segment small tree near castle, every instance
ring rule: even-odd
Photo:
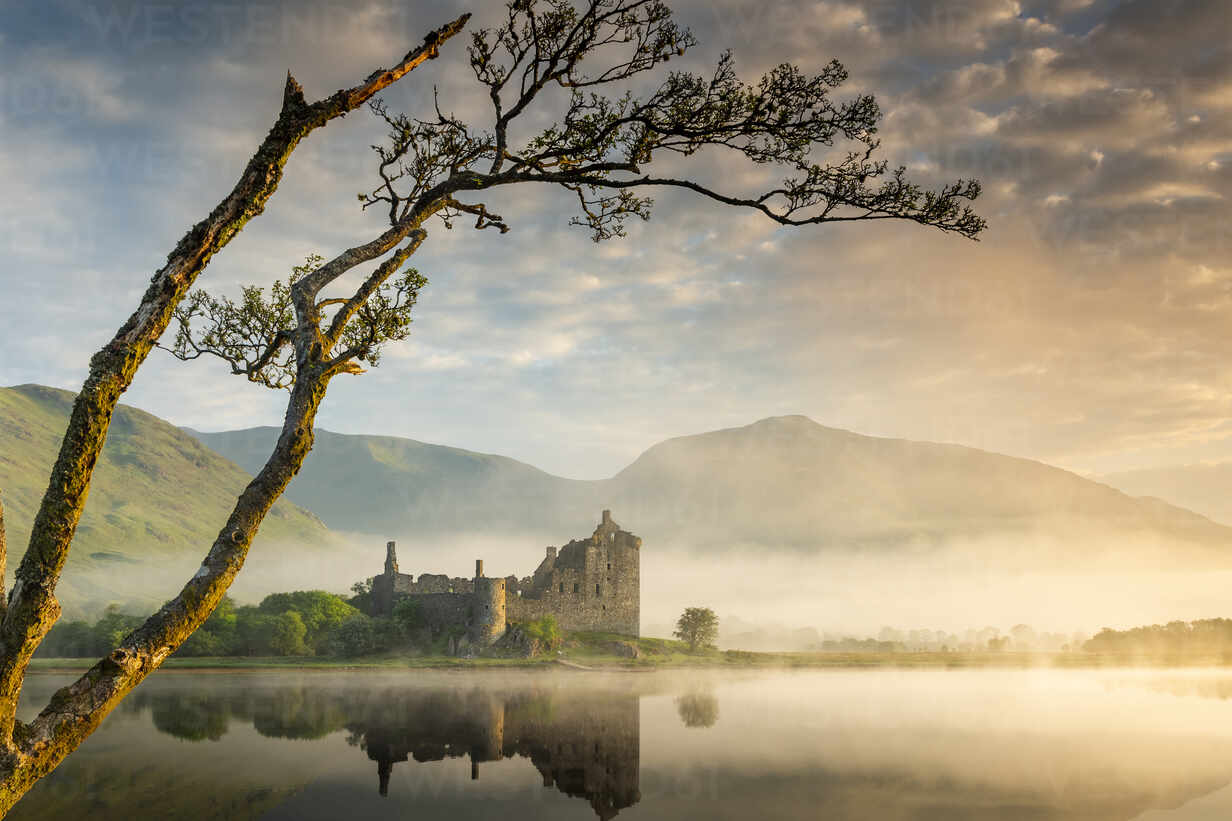
[[[713,610],[706,608],[691,607],[686,609],[677,622],[674,636],[687,643],[691,652],[695,652],[699,649],[713,649],[718,636],[718,619]]]

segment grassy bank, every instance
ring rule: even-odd
[[[162,667],[172,670],[355,670],[557,668],[643,671],[647,670],[701,668],[726,669],[788,668],[793,669],[1090,669],[1128,667],[1232,667],[1232,658],[1225,655],[1149,656],[1106,653],[927,652],[915,653],[810,653],[727,651],[710,650],[691,653],[683,642],[652,638],[633,639],[613,634],[572,633],[557,652],[534,658],[498,657],[461,658],[444,656],[398,654],[344,659],[323,657],[212,657],[170,658]],[[35,658],[30,669],[37,672],[83,671],[93,664],[94,659]]]

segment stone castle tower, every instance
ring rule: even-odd
[[[564,629],[615,633],[637,637],[640,632],[640,538],[620,528],[612,518],[610,510],[603,510],[599,524],[589,538],[573,541],[558,550],[553,547],[547,548],[546,556],[517,597],[509,599],[508,618],[514,621],[530,620],[551,613]]]

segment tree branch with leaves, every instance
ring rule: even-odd
[[[593,0],[580,9],[571,0],[517,0],[508,4],[502,25],[471,32],[470,71],[491,105],[491,120],[475,125],[443,112],[439,94],[426,118],[391,112],[379,99],[369,106],[389,127],[387,143],[377,146],[379,184],[359,196],[364,207],[383,206],[394,221],[442,196],[450,200],[438,213],[446,223],[463,212],[479,216],[475,227],[510,228],[506,219],[492,216],[480,193],[517,183],[549,183],[569,191],[577,206],[570,223],[588,228],[596,242],[623,235],[629,218],[649,219],[653,203],[651,189],[683,189],[724,205],[750,209],[786,227],[835,222],[905,220],[974,239],[986,226],[969,204],[981,194],[978,181],[959,179],[932,190],[910,180],[905,168],[878,157],[880,108],[872,95],[835,98],[849,74],[836,59],[812,76],[789,64],[779,65],[751,84],[739,79],[732,54],[723,54],[708,75],[672,70],[647,93],[631,90],[664,63],[687,55],[698,43],[659,0]],[[729,191],[690,177],[649,173],[653,164],[705,153],[724,163],[743,162],[781,176],[758,192]],[[510,136],[518,119],[539,109],[564,109],[554,123],[518,143]]]

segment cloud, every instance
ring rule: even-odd
[[[729,47],[741,72],[753,77],[786,59],[814,71],[835,55],[852,71],[845,93],[875,92],[884,108],[883,154],[928,184],[978,176],[987,191],[979,205],[992,227],[979,245],[908,225],[854,225],[795,231],[679,192],[657,191],[654,220],[632,225],[627,240],[597,245],[567,224],[571,199],[549,189],[496,192],[490,204],[514,226],[510,235],[435,226],[414,264],[429,277],[409,343],[391,349],[379,370],[333,386],[320,423],[338,430],[404,435],[516,456],[568,476],[610,475],[658,439],[793,412],[867,433],[956,441],[1100,472],[1191,458],[1232,458],[1223,360],[1229,345],[1232,155],[1232,57],[1220,2],[1115,3],[1110,0],[930,0],[924,3],[685,1],[673,6],[704,44],[678,64],[700,72]],[[80,382],[88,355],[117,327],[168,250],[228,189],[274,118],[288,67],[314,96],[339,87],[396,58],[459,5],[388,2],[165,5],[66,3],[49,20],[16,14],[3,25],[0,164],[7,190],[0,208],[0,276],[25,299],[0,301],[0,381]],[[383,130],[373,118],[357,113],[311,136],[297,151],[269,208],[211,263],[201,284],[225,292],[283,275],[308,252],[332,254],[368,237],[381,218],[356,208],[355,193],[372,185],[371,145]],[[281,422],[281,399],[199,364],[175,365],[156,353],[127,398],[178,423],[213,429]],[[447,106],[465,117],[482,116],[487,102],[473,90],[459,46],[391,90],[390,105],[423,109],[435,84]],[[690,174],[734,190],[758,190],[779,173],[705,153],[687,160]],[[480,26],[500,12],[494,3],[477,9]]]

